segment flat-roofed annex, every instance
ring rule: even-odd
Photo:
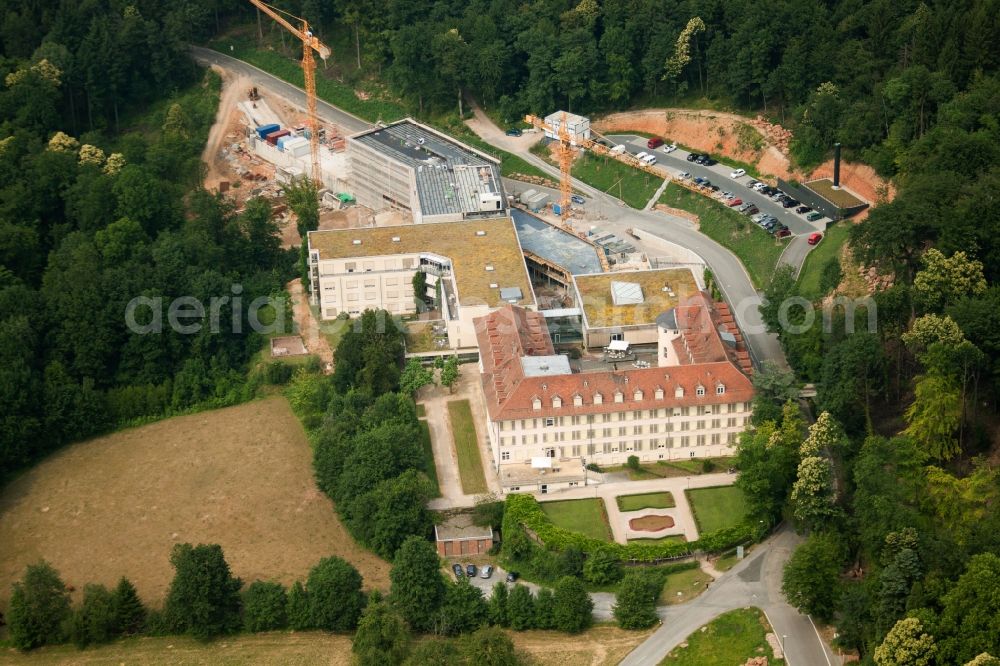
[[[533,298],[525,263],[512,220],[508,217],[467,221],[308,232],[310,249],[319,253],[319,261],[341,258],[354,258],[429,253],[448,258],[451,262],[460,304],[464,306],[483,304],[496,307],[505,303],[500,294],[500,288],[519,288],[522,295],[518,305],[533,305]]]
[[[687,268],[674,268],[606,273],[574,276],[574,281],[588,327],[592,329],[623,326],[653,325],[658,316],[676,306],[698,291],[698,286],[692,271]],[[641,301],[637,295],[636,302],[615,304],[614,283],[628,283],[630,289],[641,294]]]

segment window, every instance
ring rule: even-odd
[[[675,390],[675,398],[682,398],[684,395],[684,391],[683,387],[679,386],[677,386]]]
[[[697,408],[697,412],[698,416],[706,414],[708,410],[706,406],[700,405]]]
[[[587,451],[588,455],[594,455],[596,451],[596,445],[592,443],[589,443],[587,447]]]
[[[650,425],[650,430],[649,428],[650,433],[657,433],[659,430],[659,425],[655,423],[654,423]]]
[[[642,433],[642,426],[636,425],[637,426],[633,426],[633,434],[636,435],[641,435]]]
[[[610,428],[604,428],[602,431],[602,436],[606,438],[608,438],[612,436],[612,429]]]
[[[682,448],[685,448],[689,446],[690,438],[687,436],[683,436],[680,443]]]
[[[367,288],[374,288],[376,285],[376,281],[373,279],[365,279],[364,282],[364,287]]]
[[[699,420],[698,419],[696,428],[699,430],[704,430],[705,428],[706,421],[704,420]]]
[[[611,414],[607,413],[601,415],[602,417],[602,422],[606,423],[611,421]]]
[[[501,460],[504,461],[508,461],[510,458],[510,452],[506,451],[502,451],[504,452],[501,452]]]
[[[534,410],[540,410],[542,405],[541,404],[541,400],[538,398],[534,398],[532,402],[532,406]]]
[[[664,396],[664,392],[662,388],[657,387],[655,391],[655,399],[658,400],[662,400]]]
[[[725,393],[725,386],[721,384],[716,387],[716,393],[717,395],[721,395]]]
[[[554,396],[552,399],[552,407],[555,408],[561,408],[562,404],[562,399],[558,396]]]
[[[634,450],[638,452],[643,450],[642,440],[635,440],[634,443]]]
[[[350,280],[345,282],[345,285],[347,289],[353,289],[358,287],[358,281],[356,280]]]
[[[345,265],[345,270],[349,273],[353,273],[356,269],[356,262],[346,262]]]
[[[399,292],[395,290],[391,290],[386,292],[386,297],[389,299],[394,299],[399,297]]]
[[[551,427],[555,425],[555,421],[554,417],[546,417],[544,420],[544,426],[547,427]]]
[[[696,389],[696,395],[699,396],[704,396],[705,394],[705,389],[704,387],[699,385]]]
[[[603,403],[603,398],[602,394],[598,393],[597,392],[594,396],[594,403],[595,405],[599,405]]]
[[[720,414],[721,412],[721,406],[716,404],[717,405],[712,405],[711,412],[713,414]]]
[[[619,403],[623,402],[623,393],[620,391],[616,391],[614,395],[614,402]]]
[[[582,396],[578,395],[575,395],[573,399],[574,406],[582,406],[583,403]],[[575,416],[574,419],[576,418]]]
[[[681,415],[684,416],[689,416],[690,411],[690,407],[682,407],[681,410]]]
[[[697,444],[698,446],[702,446],[705,444],[706,440],[706,436],[704,435],[698,435],[697,438]]]
[[[375,292],[365,292],[365,300],[370,301],[376,300],[376,296]]]
[[[681,422],[680,426],[680,430],[683,431],[688,431],[690,428],[690,423],[685,421],[686,422]]]
[[[347,299],[349,301],[358,301],[359,297],[360,296],[356,293],[350,293],[352,294],[348,294]]]
[[[736,410],[737,405],[734,403],[729,403],[727,406],[727,413],[734,413]]]
[[[729,417],[727,420],[727,427],[731,428],[736,427],[737,423],[736,422],[736,417]]]
[[[622,426],[623,427],[619,427],[618,433],[619,437],[623,437],[626,436],[627,431],[626,427]]]
[[[715,434],[711,435],[711,442],[714,446],[715,445],[720,443],[720,434]]]

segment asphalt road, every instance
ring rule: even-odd
[[[687,603],[657,609],[663,624],[652,636],[637,647],[621,662],[621,666],[655,666],[673,649],[699,628],[721,614],[734,609],[755,606],[764,610],[784,649],[787,663],[791,666],[830,666],[836,659],[820,638],[811,620],[788,605],[780,591],[783,566],[800,539],[787,525],[758,547],[745,559],[720,577],[700,596]]]
[[[823,218],[816,222],[810,222],[792,209],[786,209],[779,204],[747,187],[752,178],[746,175],[736,179],[729,177],[735,168],[721,163],[708,167],[687,161],[688,152],[680,148],[668,153],[664,151],[663,147],[651,150],[646,147],[646,138],[633,135],[608,135],[609,140],[625,145],[627,150],[633,154],[644,152],[655,155],[658,163],[653,167],[662,167],[665,173],[675,176],[682,172],[688,172],[694,177],[700,176],[709,179],[711,183],[720,187],[720,191],[730,191],[743,201],[755,203],[761,212],[772,215],[788,227],[793,235],[806,235],[825,229],[827,219]]]
[[[306,97],[303,90],[281,80],[246,62],[203,47],[189,46],[190,50],[195,60],[202,65],[217,65],[240,76],[248,77],[256,85],[267,88],[284,97],[296,105],[306,108]],[[346,134],[355,133],[371,128],[373,124],[327,103],[317,99],[317,113],[324,121],[339,126]]]

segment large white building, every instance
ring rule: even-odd
[[[471,349],[477,346],[473,320],[502,305],[513,304],[528,308],[535,308],[535,300],[521,249],[511,219],[504,217],[479,220],[308,232],[312,293],[323,320],[334,319],[343,314],[357,316],[367,309],[384,309],[395,316],[413,314],[419,309],[411,281],[418,270],[427,274],[428,297],[436,295],[440,286],[440,318],[447,326],[450,345],[455,349]]]
[[[573,371],[566,356],[556,354],[542,314],[511,305],[476,320],[483,388],[488,412],[487,430],[496,468],[505,491],[534,489],[551,490],[556,479],[565,486],[580,483],[584,463],[611,465],[624,463],[631,454],[643,461],[731,455],[737,438],[750,420],[753,389],[741,336],[726,305],[712,302],[703,292],[697,292],[681,304],[662,314],[658,321],[658,361],[655,366],[615,370],[605,366],[591,371]]]
[[[445,222],[509,216],[506,199],[501,180],[499,160],[410,119],[405,119],[384,127],[378,127],[348,137],[347,144],[351,188],[359,203],[377,212],[389,208],[400,210],[412,215],[414,223]]]

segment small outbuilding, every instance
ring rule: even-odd
[[[439,555],[443,557],[486,554],[494,545],[494,532],[491,526],[481,527],[474,524],[471,515],[464,513],[449,515],[441,524],[435,526],[436,547]]]

